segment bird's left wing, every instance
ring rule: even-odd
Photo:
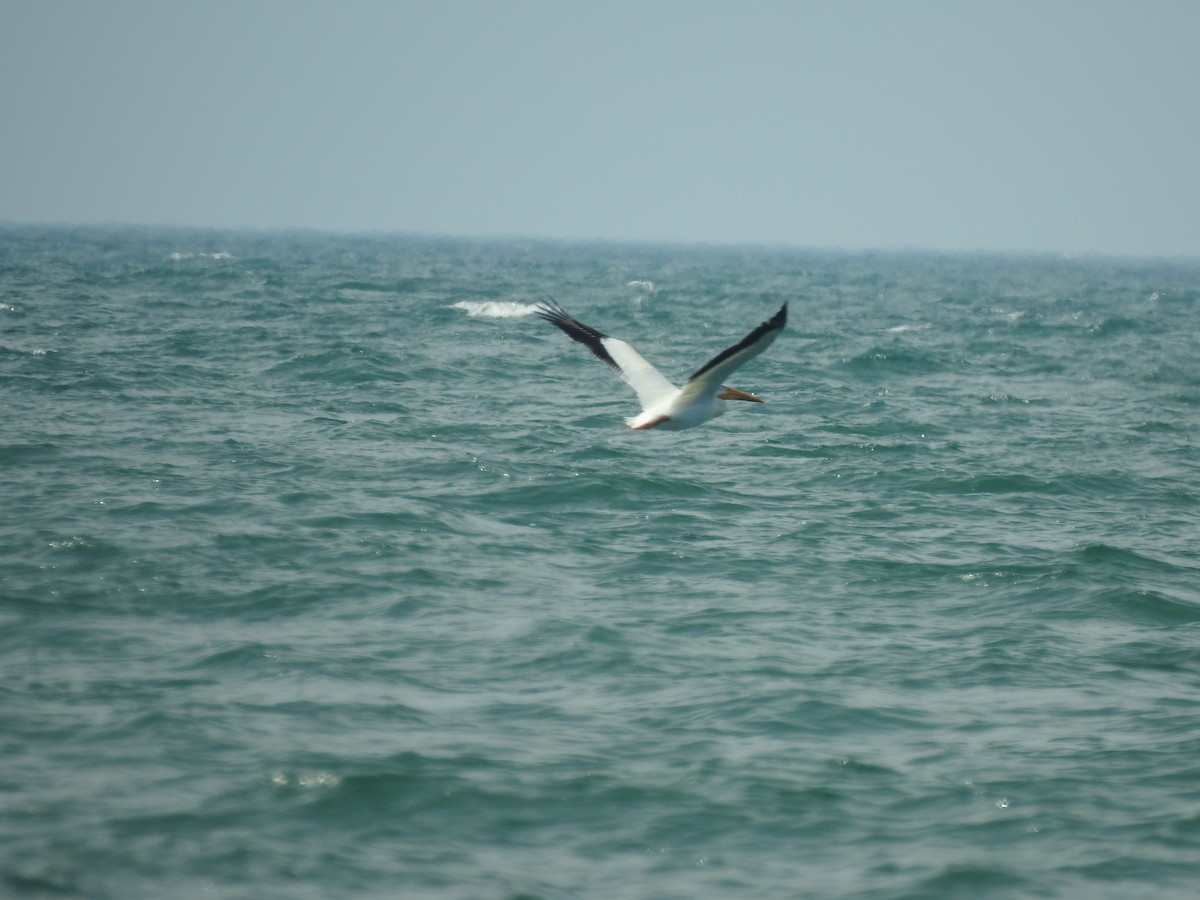
[[[574,319],[553,300],[545,300],[539,304],[537,312],[540,317],[553,324],[569,336],[587,347],[594,355],[611,368],[628,384],[634,389],[644,410],[649,409],[668,397],[676,393],[678,389],[626,342],[608,336]]]
[[[682,389],[681,401],[686,401],[715,391],[731,373],[768,348],[778,336],[785,326],[787,318],[787,303],[785,302],[773,317],[761,324],[736,344],[720,352],[689,377]]]

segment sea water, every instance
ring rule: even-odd
[[[1200,262],[440,239],[419,237],[4,226],[0,244],[0,893],[18,897],[423,898],[1194,897],[1200,870]],[[599,330],[630,342],[671,379],[681,379],[788,302],[788,330],[729,382],[762,398],[690,432],[629,432],[636,397],[584,348],[532,314],[544,296]]]

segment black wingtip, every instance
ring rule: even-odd
[[[777,312],[769,319],[763,322],[736,344],[719,353],[689,377],[689,381],[696,379],[720,363],[754,343],[768,333],[781,331],[786,324],[788,303],[785,301]]]
[[[599,339],[608,336],[595,329],[582,323],[569,314],[556,300],[547,296],[538,302],[536,312],[539,317],[555,325],[573,337],[580,333]]]
[[[539,302],[536,311],[540,317],[554,325],[574,340],[584,345],[598,358],[606,364],[619,372],[620,369],[603,345],[603,340],[609,336],[582,323],[567,313],[553,298],[545,297]]]
[[[536,314],[540,317],[548,321],[554,322],[558,319],[569,319],[570,317],[558,303],[559,302],[548,296],[546,296],[539,300],[535,308]]]

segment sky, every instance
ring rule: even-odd
[[[632,0],[321,0],[105,0],[3,0],[0,4],[0,221],[20,223],[107,223],[773,245],[821,248],[1022,252],[1200,257],[1200,4],[1192,0],[890,0]]]

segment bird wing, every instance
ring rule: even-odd
[[[678,393],[678,389],[626,342],[611,337],[574,319],[553,300],[547,300],[540,303],[537,312],[540,317],[555,325],[570,337],[587,347],[594,355],[611,368],[635,391],[644,410],[651,408],[670,396]]]
[[[680,402],[686,403],[715,393],[731,373],[768,348],[784,328],[787,318],[787,303],[785,302],[774,316],[761,324],[737,343],[717,354],[690,376],[682,388]]]

